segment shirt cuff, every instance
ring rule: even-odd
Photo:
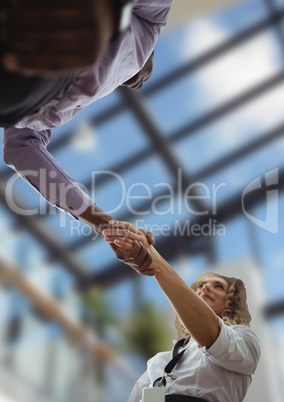
[[[94,202],[89,196],[78,187],[79,188],[72,188],[67,194],[65,198],[64,196],[65,199],[60,200],[60,205],[56,205],[57,207],[70,215],[74,218],[78,220],[78,218],[87,208],[91,206]]]
[[[228,345],[229,340],[226,332],[225,325],[223,321],[220,317],[218,317],[220,332],[217,338],[210,348],[208,348],[204,346],[200,348],[202,353],[206,355],[207,354],[211,355],[212,356],[217,359],[222,356]]]

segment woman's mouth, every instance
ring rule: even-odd
[[[210,295],[206,294],[202,294],[201,297],[201,298],[206,299],[213,301],[212,297]]]

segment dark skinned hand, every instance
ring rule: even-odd
[[[141,88],[144,83],[145,82],[149,79],[151,75],[153,70],[154,52],[152,52],[152,53],[147,61],[143,67],[137,74],[127,81],[123,83],[123,86],[126,86],[132,89],[137,89]]]
[[[130,240],[131,244],[126,246],[125,248],[117,246],[113,241],[108,241],[116,256],[119,260],[133,267],[135,266],[137,272],[141,268],[143,272],[147,271],[149,276],[154,274],[148,269],[152,262],[152,258],[148,251],[148,247],[156,242],[152,233],[141,229],[137,229],[138,233],[142,236],[141,239],[145,242],[145,246],[142,250],[140,245],[137,241],[134,245],[134,242]],[[87,223],[98,233],[104,236],[106,230],[113,228],[112,222],[123,227],[123,223],[118,221],[114,221],[112,217],[99,208],[97,204],[93,204],[85,210],[79,217],[79,219]]]
[[[145,231],[126,222],[112,221],[109,224],[109,228],[104,230],[103,233],[105,239],[113,249],[118,259],[128,265],[139,274],[148,276],[152,276],[156,274],[158,270],[151,268],[152,258],[148,248],[155,243],[149,241],[153,235],[149,232]],[[132,236],[134,232],[135,236]]]
[[[104,52],[113,34],[114,26],[114,13],[111,0],[10,0],[10,7],[0,7],[0,41],[12,49],[3,56],[2,64],[6,69],[29,75],[58,75],[78,71],[89,67],[95,63]]]

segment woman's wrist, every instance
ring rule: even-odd
[[[160,272],[164,265],[165,264],[165,260],[163,258],[156,249],[152,246],[151,245],[149,249],[152,257],[151,269],[152,268]]]

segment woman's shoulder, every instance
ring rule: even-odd
[[[247,325],[240,324],[236,324],[229,326],[228,326],[224,324],[227,330],[227,332],[231,332],[235,334],[236,334],[237,338],[241,337],[242,339],[251,344],[255,345],[256,348],[259,349],[259,345],[260,343],[257,335],[252,328]]]

